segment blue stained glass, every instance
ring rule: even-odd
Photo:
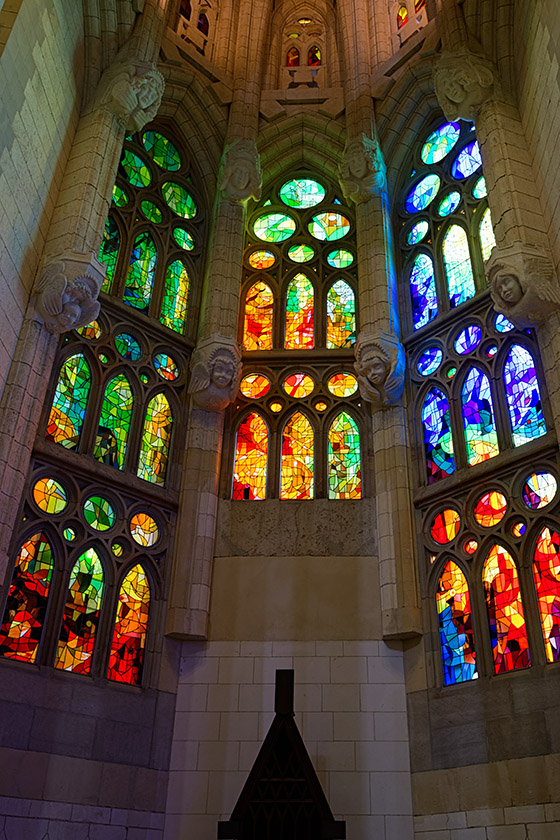
[[[456,352],[462,355],[468,354],[478,347],[482,338],[482,329],[478,326],[473,324],[466,327],[460,332],[455,341],[454,345]]]
[[[408,195],[405,203],[406,209],[409,213],[414,213],[424,209],[430,204],[437,194],[441,184],[441,180],[439,176],[435,174],[430,174],[425,177],[417,184],[413,188]]]
[[[435,372],[439,367],[443,358],[443,353],[441,349],[436,347],[432,347],[427,349],[420,357],[417,363],[417,370],[420,375],[424,376],[428,376]]]
[[[484,177],[480,177],[475,184],[473,191],[473,198],[480,199],[486,197],[487,193],[487,186]]]
[[[533,439],[546,434],[546,425],[543,414],[538,382],[533,358],[527,349],[519,345],[513,345],[506,359],[504,367],[504,375],[505,387],[512,429],[514,446],[519,446]]]
[[[457,156],[452,166],[452,176],[459,179],[466,178],[471,175],[482,166],[482,161],[479,146],[477,141],[472,141],[466,146],[465,146]]]
[[[428,482],[433,483],[455,472],[454,449],[450,421],[449,403],[444,393],[436,388],[432,388],[426,396],[422,408],[422,420]]]
[[[433,262],[429,255],[420,252],[414,260],[409,279],[414,329],[416,330],[424,326],[437,316],[438,310]]]
[[[461,194],[457,191],[453,191],[443,198],[438,207],[438,214],[443,217],[447,216],[457,208],[461,201]]]
[[[477,677],[470,599],[468,584],[462,571],[453,561],[448,561],[442,570],[439,580],[436,601],[439,620],[441,649],[444,683],[448,685],[467,681]]]
[[[468,465],[475,465],[483,462],[499,454],[499,449],[494,416],[492,399],[488,377],[477,368],[472,367],[469,371],[463,386],[461,398],[464,430]]]
[[[424,145],[421,152],[421,157],[424,163],[431,164],[439,162],[447,155],[456,144],[460,135],[460,125],[456,122],[449,122],[441,126],[431,133]]]
[[[495,319],[495,328],[498,332],[502,333],[506,333],[511,331],[515,329],[515,325],[510,321],[502,314],[498,314]]]
[[[413,225],[409,231],[407,235],[407,243],[410,245],[414,245],[421,241],[425,236],[428,231],[429,225],[426,220],[421,220]]]
[[[451,308],[455,308],[475,295],[475,286],[467,235],[465,230],[460,225],[452,225],[445,235],[443,243],[443,255],[448,288],[449,299]]]

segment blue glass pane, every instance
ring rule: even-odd
[[[443,242],[443,255],[448,288],[449,299],[451,308],[455,308],[475,295],[475,286],[467,235],[465,230],[460,225],[453,225],[448,229]]]
[[[440,187],[441,181],[438,175],[434,174],[430,174],[422,179],[409,193],[405,203],[406,209],[409,213],[413,213],[425,209],[435,197]]]
[[[482,160],[480,154],[479,146],[477,141],[473,141],[466,146],[462,150],[457,156],[452,166],[452,174],[455,179],[467,178],[482,166]]]
[[[515,329],[515,325],[510,321],[502,314],[498,314],[495,319],[495,327],[498,332],[502,333],[506,333],[514,329]]]
[[[473,191],[473,198],[480,199],[487,196],[487,188],[486,183],[484,177],[480,177],[476,182]]]
[[[450,420],[449,406],[447,398],[441,390],[434,388],[427,393],[422,409],[422,420],[428,483],[433,483],[455,471],[454,451]]]
[[[470,368],[462,390],[462,405],[463,421],[468,465],[475,465],[491,458],[499,454],[499,450],[489,381],[486,375],[476,368]]]
[[[457,191],[453,191],[443,198],[438,207],[438,214],[443,217],[447,216],[457,208],[461,200],[461,194]]]
[[[414,329],[418,329],[427,324],[437,316],[438,310],[433,263],[429,255],[422,253],[417,255],[413,263],[409,279]]]
[[[448,154],[458,141],[460,134],[460,125],[456,122],[450,122],[443,125],[430,134],[423,147],[421,153],[421,157],[424,163],[431,164],[441,161]]]
[[[462,355],[470,353],[479,345],[482,338],[482,332],[479,326],[475,325],[469,325],[462,330],[455,341],[454,345],[456,352]]]
[[[423,220],[414,224],[409,231],[407,235],[407,243],[410,245],[414,245],[421,241],[425,236],[428,230],[429,226],[428,221]]]
[[[436,347],[433,347],[426,350],[420,357],[417,364],[417,370],[420,375],[424,376],[428,376],[435,372],[440,365],[443,358],[443,353],[441,349]]]
[[[513,435],[513,446],[519,446],[533,439],[546,434],[546,425],[543,414],[537,377],[532,356],[525,348],[519,345],[514,345],[507,357],[504,367],[504,380]]]

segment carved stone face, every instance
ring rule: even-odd
[[[234,163],[231,172],[230,180],[234,189],[241,191],[247,188],[250,181],[251,175],[250,169],[248,163],[242,160],[241,160]]]
[[[444,72],[440,71],[438,80],[445,94],[450,101],[459,104],[463,102],[467,97],[467,80],[461,71],[452,69],[448,69]]]
[[[372,385],[379,387],[384,383],[388,373],[388,363],[379,355],[373,355],[368,357],[363,364],[363,369],[366,377]]]
[[[211,378],[214,385],[219,388],[226,388],[232,383],[235,372],[235,366],[232,360],[223,356],[219,356],[215,361],[212,368]]]
[[[149,73],[140,79],[139,78],[136,90],[138,105],[142,110],[149,108],[157,99],[159,95],[159,86],[157,80],[152,74]]]
[[[347,156],[347,162],[350,174],[358,180],[364,179],[368,173],[367,160],[361,145],[356,143],[351,145],[348,149]]]
[[[498,276],[495,285],[496,291],[505,302],[509,305],[514,305],[520,302],[523,295],[523,291],[517,277],[511,274],[503,274]]]

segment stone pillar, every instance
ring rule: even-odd
[[[125,132],[139,130],[157,114],[165,82],[154,64],[163,32],[168,0],[146,0],[143,14],[139,16],[130,38],[103,75],[79,122],[50,226],[36,282],[26,312],[0,405],[0,575],[3,580],[8,560],[8,549],[26,476],[60,334],[91,321],[100,312],[97,298],[106,269],[97,259]]]

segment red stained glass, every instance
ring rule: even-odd
[[[547,661],[554,662],[560,660],[560,536],[558,532],[546,527],[540,532],[535,548],[533,568],[533,572],[546,651]]]
[[[301,412],[296,412],[287,422],[283,430],[280,499],[313,499],[314,440],[313,429],[310,422]]]
[[[442,511],[435,516],[431,526],[430,532],[433,539],[440,544],[446,544],[454,540],[458,533],[461,522],[458,512],[452,509],[447,509]]]
[[[298,67],[300,63],[300,56],[299,52],[296,47],[291,47],[287,52],[287,56],[286,65],[289,67]]]
[[[129,571],[122,584],[120,590],[107,676],[110,679],[135,685],[140,684],[142,673],[150,603],[150,589],[148,580],[142,566],[138,564]]]
[[[494,672],[497,674],[527,667],[531,664],[517,569],[511,556],[501,545],[494,545],[488,555],[483,568],[482,577],[487,606],[494,663]]]
[[[89,674],[91,667],[91,663],[104,588],[103,569],[99,556],[94,548],[88,548],[78,559],[72,570],[55,664],[56,668],[83,674]]]
[[[260,415],[252,412],[241,424],[237,432],[232,499],[237,500],[264,499],[266,491],[268,432],[266,424]]]
[[[478,543],[475,539],[471,539],[466,541],[463,547],[465,552],[470,555],[473,555],[476,551],[478,547]]]
[[[481,496],[476,503],[474,510],[474,516],[479,525],[488,528],[496,525],[504,518],[507,508],[507,501],[505,496],[501,493],[497,491],[488,491]]]
[[[270,287],[262,281],[256,281],[246,294],[243,336],[243,349],[248,350],[272,350],[273,308],[274,298]]]
[[[402,28],[408,21],[408,14],[406,6],[402,5],[397,12],[397,25],[398,29]]]

